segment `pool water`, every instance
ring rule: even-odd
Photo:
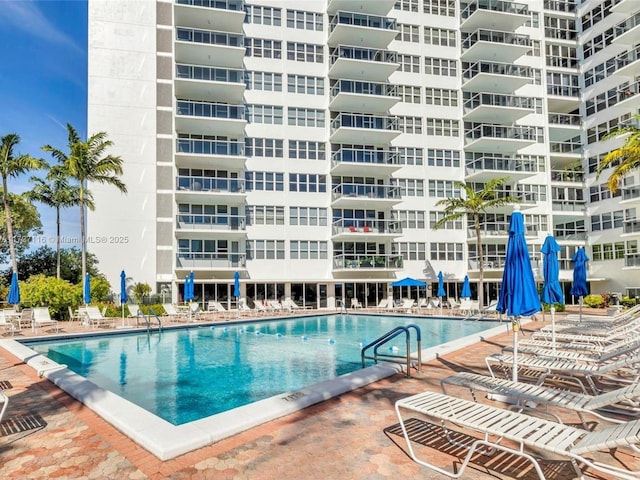
[[[95,336],[62,340],[28,342],[29,347],[68,368],[99,386],[123,397],[175,425],[180,425],[286,392],[295,390],[361,369],[361,347],[397,326],[412,323],[421,327],[423,349],[495,327],[499,322],[472,322],[452,319],[372,316],[360,315],[323,315],[310,317],[170,329],[159,332]],[[390,353],[401,355],[407,353],[403,334],[384,347]],[[415,336],[412,331],[412,348],[415,348]]]

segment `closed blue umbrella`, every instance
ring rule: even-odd
[[[564,295],[559,280],[559,269],[558,254],[561,248],[552,235],[548,235],[545,240],[541,248],[541,252],[545,255],[543,262],[543,272],[544,282],[542,292],[542,302],[549,304],[550,308],[552,324],[552,347],[555,352],[555,304],[564,304]]]
[[[83,299],[85,304],[87,304],[91,303],[91,292],[90,279],[90,275],[87,273],[85,276],[83,287]]]
[[[123,328],[124,326],[124,306],[128,300],[126,289],[126,274],[124,270],[122,270],[120,276],[120,298],[121,306],[122,314],[121,312],[122,317],[121,322]]]
[[[461,298],[465,298],[470,299],[471,297],[471,290],[468,275],[465,275],[462,288],[461,294]]]
[[[193,298],[190,285],[191,281],[190,274],[185,277],[183,298],[185,302],[190,302]]]
[[[11,279],[10,288],[7,300],[8,303],[12,305],[16,305],[20,303],[20,291],[17,272],[13,272]]]
[[[581,247],[576,252],[572,258],[573,263],[574,261],[573,282],[570,293],[575,296],[579,296],[580,312],[580,320],[582,320],[582,316],[583,296],[588,294],[587,279],[586,263],[589,259],[583,247]]]
[[[437,276],[438,276],[438,283],[437,296],[439,297],[440,313],[442,315],[443,306],[442,297],[446,297],[446,293],[444,289],[444,276],[442,272],[440,271]]]
[[[241,293],[240,292],[240,276],[239,272],[236,271],[234,274],[234,291],[233,293],[234,297],[240,297]]]
[[[513,380],[517,382],[517,333],[520,327],[519,322],[519,316],[530,316],[541,310],[541,306],[532,269],[524,233],[524,222],[522,213],[516,209],[511,215],[508,240],[501,287],[499,294],[499,298],[496,310],[501,313],[506,313],[511,316],[514,335],[513,354]]]
[[[189,278],[190,300],[193,300],[195,297],[195,276],[193,271],[192,270],[189,274]]]

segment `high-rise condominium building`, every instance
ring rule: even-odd
[[[542,282],[540,247],[549,233],[560,243],[561,278],[569,304],[573,254],[580,245],[587,248],[590,291],[639,295],[640,191],[638,172],[630,173],[614,196],[605,186],[610,169],[597,179],[596,170],[604,154],[624,144],[622,138],[606,139],[607,134],[624,125],[633,125],[640,105],[640,3],[636,0],[201,0],[89,0],[89,134],[105,130],[124,160],[127,196],[105,185],[91,185],[97,209],[88,216],[89,247],[117,291],[121,268],[133,282],[143,282],[175,301],[181,298],[185,276],[194,271],[196,299],[233,299],[233,277],[239,271],[242,298],[290,298],[311,306],[334,307],[337,299],[357,298],[368,307],[389,296],[391,281],[408,276],[434,282],[439,271],[445,276],[448,296],[456,297],[466,273],[476,289],[481,267],[485,276],[484,301],[498,298],[512,206],[486,211],[480,219],[483,266],[478,260],[474,221],[463,216],[434,229],[443,212],[437,201],[462,195],[456,181],[480,190],[490,179],[505,178],[497,194],[520,198],[533,270]],[[395,296],[413,296],[417,292],[402,290]],[[435,297],[435,288],[417,294]]]

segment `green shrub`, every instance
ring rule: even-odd
[[[564,312],[566,308],[565,304],[555,304],[555,311],[558,312]],[[550,304],[542,303],[543,308],[544,312],[550,312],[550,309],[551,305]]]
[[[584,305],[585,305],[591,308],[600,308],[604,307],[605,303],[603,298],[602,295],[592,294],[585,296],[583,300]]]
[[[636,299],[631,297],[625,296],[624,295],[620,301],[621,305],[626,308],[630,308],[636,305]]]
[[[81,287],[78,294],[78,285],[72,285],[68,281],[42,275],[32,275],[29,279],[24,282],[20,282],[21,294],[21,305],[29,307],[48,307],[52,318],[60,320],[69,318],[68,307],[71,306],[73,310],[79,305],[81,296]]]

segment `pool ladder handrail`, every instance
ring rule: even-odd
[[[373,360],[377,364],[379,359],[402,364],[406,363],[406,376],[410,377],[410,370],[412,366],[411,357],[411,334],[410,329],[415,329],[416,334],[417,352],[417,364],[416,368],[418,372],[422,372],[421,349],[421,332],[420,327],[414,324],[407,324],[409,325],[398,326],[361,348],[362,367],[365,368],[365,359]],[[406,343],[406,356],[380,353],[378,353],[378,349],[384,344],[402,334],[405,333]],[[366,351],[373,347],[373,356],[367,356]],[[399,361],[400,358],[404,361]]]
[[[146,325],[148,334],[151,330],[151,316],[155,316],[158,326],[158,331],[162,331],[162,323],[159,317],[152,307],[148,307],[148,314],[144,315],[141,310],[138,310],[138,319],[141,317]],[[137,323],[141,323],[138,320]]]

